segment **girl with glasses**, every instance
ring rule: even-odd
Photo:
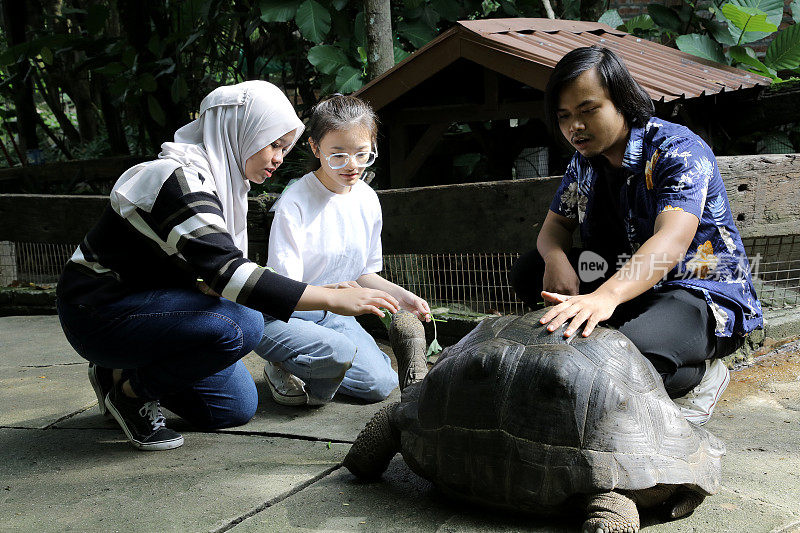
[[[314,108],[307,127],[308,142],[319,166],[288,187],[273,208],[274,216],[270,235],[268,265],[278,273],[298,281],[330,287],[365,287],[384,291],[394,297],[403,308],[428,321],[430,310],[427,302],[403,288],[382,278],[381,209],[376,193],[361,179],[366,168],[374,163],[376,157],[377,119],[370,106],[356,97],[337,95],[321,102]],[[263,339],[255,351],[267,360],[264,371],[275,402],[287,405],[307,404],[318,405],[329,401],[336,391],[368,401],[384,400],[398,384],[398,374],[392,369],[389,357],[380,350],[374,340],[353,318],[325,311],[294,312],[286,329],[267,318]]]

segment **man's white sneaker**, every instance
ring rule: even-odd
[[[264,374],[273,398],[275,402],[284,405],[304,405],[307,401],[307,395],[305,391],[303,381],[298,378],[284,369],[280,363],[276,363],[266,362],[264,369]]]
[[[697,425],[703,425],[709,420],[717,403],[721,397],[730,380],[729,370],[721,359],[705,360],[706,366],[706,371],[700,383],[686,395],[673,400],[680,410],[686,420]]]

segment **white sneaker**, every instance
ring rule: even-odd
[[[266,362],[264,369],[264,374],[275,402],[284,405],[304,405],[307,401],[307,395],[305,391],[303,381],[298,378],[284,369],[280,363],[276,363]]]
[[[680,410],[686,420],[697,425],[703,425],[709,420],[717,403],[721,397],[729,382],[730,376],[728,369],[721,359],[705,360],[706,366],[706,371],[701,381],[694,389],[684,396],[673,400]]]

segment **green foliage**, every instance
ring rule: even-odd
[[[624,21],[616,9],[612,9],[607,11],[599,18],[598,22],[606,24],[611,27],[616,29],[624,25]]]
[[[775,69],[780,70],[784,69],[788,70],[793,69],[797,69],[800,64],[800,26],[796,25],[792,25],[780,32],[773,40],[766,51],[765,62]]]
[[[314,0],[305,0],[297,9],[295,20],[300,31],[304,38],[315,43],[321,43],[331,28],[331,16],[328,10],[320,4]]]
[[[726,63],[721,45],[713,40],[710,36],[699,34],[680,35],[676,40],[676,44],[680,50],[699,57],[722,63]]]
[[[685,0],[680,10],[654,4],[648,6],[648,16],[639,16],[622,23],[618,13],[614,10],[606,11],[598,20],[614,27],[667,44],[673,41],[680,50],[702,58],[721,63],[733,65],[770,78],[775,82],[784,81],[779,76],[780,71],[800,71],[800,32],[795,24],[780,32],[773,40],[764,57],[759,58],[751,47],[741,46],[774,34],[782,20],[784,5],[783,0],[712,0],[712,4],[707,8],[712,17],[700,16],[698,4]],[[794,0],[791,5],[793,17],[800,12],[800,0]]]

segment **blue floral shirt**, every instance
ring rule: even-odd
[[[626,176],[620,192],[620,205],[628,242],[625,247],[633,253],[654,234],[655,218],[664,211],[679,210],[695,214],[700,222],[693,240],[685,255],[653,289],[657,291],[677,286],[701,293],[716,321],[716,335],[726,337],[736,334],[742,335],[763,326],[762,309],[752,283],[750,265],[732,215],[726,191],[711,149],[701,138],[685,127],[653,117],[644,128],[632,128],[623,159],[623,170]],[[568,167],[550,208],[555,213],[578,220],[583,246],[588,249],[602,245],[603,235],[593,235],[592,213],[598,170],[593,162],[576,152]],[[618,258],[617,270],[629,260],[629,256]]]

